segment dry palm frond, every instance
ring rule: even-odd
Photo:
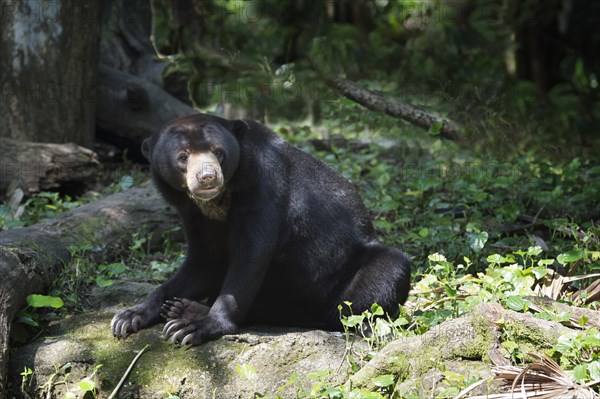
[[[551,269],[547,269],[547,274],[543,277],[539,281],[534,288],[534,292],[539,295],[548,297],[554,300],[559,299],[561,293],[567,284],[564,277]]]
[[[576,292],[573,296],[574,300],[577,300],[585,297],[585,304],[591,303],[595,301],[600,301],[600,279],[594,281],[587,287]],[[599,275],[597,274],[593,275],[589,275],[589,277],[596,277]]]
[[[541,296],[546,296],[554,300],[558,300],[570,283],[576,281],[600,277],[600,273],[575,276],[563,276],[551,269],[547,269],[547,274],[534,286],[534,292]],[[574,298],[575,299],[585,293],[586,293],[590,296],[599,296],[594,298],[596,301],[600,295],[600,284],[597,279],[588,287],[575,293]],[[589,298],[585,303],[590,303]]]
[[[503,380],[505,386],[510,386],[510,392],[499,394],[482,395],[470,397],[470,399],[527,399],[531,398],[540,399],[599,399],[598,394],[591,388],[592,384],[582,385],[578,384],[555,362],[546,356],[541,356],[534,354],[529,355],[536,360],[531,364],[524,368],[512,366],[503,366],[495,367],[491,370],[497,375],[493,378]],[[460,398],[483,383],[480,381],[461,392],[455,399]]]

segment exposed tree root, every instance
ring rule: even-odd
[[[557,322],[540,319],[529,313],[520,313],[505,309],[499,303],[485,303],[477,306],[469,313],[460,318],[447,321],[433,328],[422,336],[399,339],[389,344],[348,381],[354,386],[375,388],[372,382],[373,378],[383,374],[399,375],[401,380],[421,375],[441,362],[458,359],[481,360],[488,361],[496,365],[503,366],[510,364],[500,351],[500,338],[504,335],[517,342],[524,353],[534,350],[548,349],[555,343],[561,334],[572,330]]]

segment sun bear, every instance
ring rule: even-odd
[[[179,344],[196,344],[238,331],[239,327],[247,324],[309,327],[336,330],[340,329],[338,305],[350,300],[354,312],[358,314],[376,302],[391,314],[396,313],[409,294],[410,262],[403,252],[377,243],[374,229],[360,197],[352,185],[327,164],[287,143],[273,131],[254,121],[228,120],[208,115],[198,114],[173,120],[142,144],[142,153],[149,161],[154,183],[166,201],[176,208],[181,217],[187,244],[186,258],[180,269],[141,303],[117,313],[111,323],[112,334],[120,338],[166,319],[164,335]]]

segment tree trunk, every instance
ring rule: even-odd
[[[107,66],[132,75],[163,87],[162,73],[169,62],[159,59],[150,40],[152,33],[152,12],[149,0],[134,1],[128,0],[102,0],[101,5],[102,13],[101,26],[100,63]]]
[[[0,137],[0,151],[3,155],[2,163],[0,163],[0,198],[7,189],[11,183],[16,183],[16,187],[20,188],[26,195],[39,191],[57,189],[62,185],[75,183],[85,187],[85,183],[92,182],[100,168],[96,154],[91,150],[72,144],[56,144],[24,142],[7,138]]]
[[[126,250],[134,234],[151,235],[151,244],[155,248],[163,242],[162,234],[178,226],[178,218],[175,212],[164,203],[153,186],[135,188],[80,207],[29,227],[5,231],[0,236],[0,317],[0,399],[5,391],[4,380],[8,358],[10,324],[17,311],[25,304],[27,295],[34,293],[43,293],[69,261],[71,256],[69,247],[91,244],[92,248],[86,255],[94,261],[100,262],[118,256],[120,252]]]
[[[73,142],[86,147],[91,147],[94,136],[95,87],[99,54],[99,2],[95,0],[70,1],[66,0],[44,1],[25,0],[2,3],[1,43],[0,48],[0,82],[2,86],[2,98],[0,102],[0,136],[27,141],[54,142],[58,143]]]

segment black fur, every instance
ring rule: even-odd
[[[161,311],[167,319],[165,334],[178,342],[195,344],[235,331],[243,324],[291,325],[332,329],[341,328],[337,307],[344,301],[351,301],[354,313],[361,312],[375,302],[392,315],[406,299],[409,289],[410,268],[408,259],[402,252],[378,243],[365,207],[353,186],[324,162],[286,143],[273,131],[253,121],[231,121],[207,115],[195,115],[174,120],[144,142],[143,152],[150,161],[154,182],[164,197],[181,215],[188,246],[186,259],[181,269],[140,304],[116,314],[112,324],[113,335],[121,337],[161,321]],[[209,219],[188,195],[182,185],[186,172],[176,165],[176,155],[182,145],[204,150],[219,147],[226,150],[221,165],[225,178],[225,193],[210,201],[226,210],[226,220]],[[200,305],[194,307],[193,302],[207,297],[210,311]]]

